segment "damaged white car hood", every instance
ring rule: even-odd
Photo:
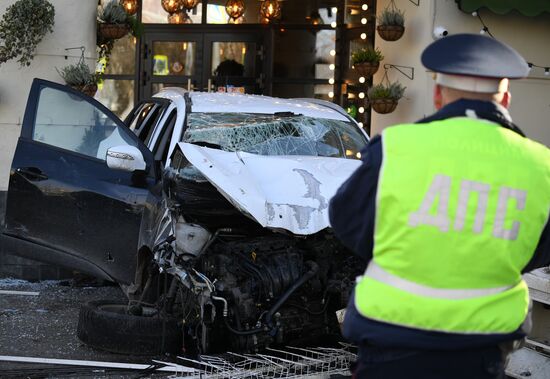
[[[180,142],[179,146],[187,159],[238,209],[251,217],[264,227],[284,229],[298,235],[310,235],[330,226],[328,216],[329,201],[339,187],[361,164],[360,160],[309,156],[265,156],[241,152],[229,152]]]

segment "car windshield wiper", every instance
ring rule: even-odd
[[[276,112],[272,115],[279,117],[290,117],[303,116],[302,114],[298,114],[291,112]]]

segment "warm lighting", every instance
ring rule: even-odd
[[[231,19],[235,20],[239,18],[244,15],[245,11],[245,5],[244,0],[228,0],[226,3],[225,8],[226,12]]]
[[[329,67],[330,70],[334,70],[335,69],[335,65],[334,64],[330,64]]]
[[[276,0],[263,0],[260,7],[260,14],[262,17],[267,19],[271,21],[278,19],[281,15],[281,5],[280,1]]]
[[[335,56],[336,55],[336,51],[334,50],[332,50],[328,53],[332,56]]]
[[[359,113],[364,113],[365,112],[365,108],[363,107],[359,107],[358,110]]]
[[[183,42],[183,43],[182,47],[185,52],[188,48],[188,44],[187,42]]]
[[[180,11],[168,15],[167,19],[169,24],[191,24],[193,23],[188,14],[184,11]]]
[[[337,25],[336,21],[332,21],[334,22],[331,22],[331,26],[332,28],[336,28],[337,26]]]
[[[365,83],[365,77],[361,76],[359,79],[360,84],[361,83]]]
[[[364,11],[368,10],[368,4],[364,3],[366,4],[362,4],[362,10]]]
[[[319,25],[323,24],[323,21],[318,11],[313,11],[310,15],[306,17],[306,21],[311,24],[314,25]]]
[[[329,82],[329,84],[333,85],[335,82],[334,78],[330,78],[328,82]]]
[[[169,13],[171,14],[180,11],[182,4],[181,0],[161,0],[161,4],[164,10]]]
[[[365,93],[364,92],[360,92],[358,95],[359,98],[362,99],[365,97]]]
[[[360,123],[359,121],[358,126],[362,128],[363,127],[363,123],[361,121]]]
[[[363,25],[367,23],[367,19],[366,18],[362,18],[361,20],[361,24],[363,24]]]
[[[190,10],[192,9],[198,4],[199,0],[180,0],[182,7],[188,10]]]
[[[137,12],[137,8],[138,4],[137,0],[120,0],[120,3],[128,15],[133,15]]]
[[[363,39],[363,40],[367,38],[367,34],[365,33],[361,33],[360,38]]]
[[[333,13],[337,13],[338,9],[337,7],[332,7],[332,11]]]
[[[334,96],[334,94],[331,90],[328,94],[329,99],[330,98],[333,98]]]
[[[356,155],[357,159],[361,159],[361,155],[362,156],[360,152],[357,152]],[[362,126],[362,125],[363,124],[359,125]]]

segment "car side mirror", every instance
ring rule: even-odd
[[[108,149],[106,155],[106,162],[108,167],[112,169],[125,171],[129,172],[133,172],[137,170],[145,170],[146,164],[142,154],[138,148],[130,145],[120,145]]]

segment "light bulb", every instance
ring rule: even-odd
[[[337,13],[338,9],[337,7],[332,7],[332,11],[333,13]]]
[[[362,99],[365,97],[365,93],[364,92],[360,92],[358,95],[359,98]]]
[[[336,28],[337,24],[336,21],[332,21],[334,22],[330,22],[332,23],[330,24],[332,28]]]
[[[367,38],[367,34],[365,33],[361,33],[360,38],[363,39],[363,40]]]
[[[363,128],[361,127],[363,127],[363,123],[361,122],[358,123],[359,127]]]
[[[335,50],[331,50],[330,53],[331,56],[335,56],[336,55],[336,51]]]
[[[364,107],[359,107],[358,110],[359,113],[364,113],[365,110]]]
[[[364,3],[366,4],[362,4],[362,10],[364,11],[368,10],[368,4]]]
[[[334,94],[331,90],[328,94],[329,99],[330,98],[333,98],[334,96]]]
[[[329,84],[333,85],[335,82],[334,78],[331,78],[328,80]]]
[[[478,15],[477,11],[473,11],[475,12],[472,12],[472,16],[475,17],[479,16]]]
[[[367,23],[367,19],[366,18],[362,18],[361,20],[361,24],[363,24],[363,25]]]
[[[334,64],[330,64],[329,67],[330,70],[335,70],[335,65]]]
[[[365,77],[361,76],[359,79],[360,84],[361,83],[365,83]]]

